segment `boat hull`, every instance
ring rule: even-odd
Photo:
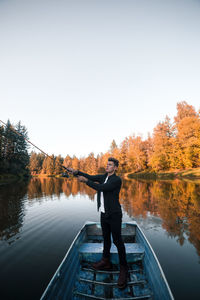
[[[63,300],[95,299],[146,299],[165,300],[174,299],[164,274],[156,256],[151,246],[139,226],[134,222],[122,223],[122,236],[125,243],[128,264],[129,266],[129,278],[127,288],[121,291],[117,286],[117,279],[119,275],[119,261],[116,247],[112,244],[111,253],[111,261],[113,265],[113,270],[108,272],[102,271],[96,271],[91,268],[91,263],[98,260],[102,257],[103,241],[101,229],[99,223],[87,222],[80,230],[63,260],[43,294],[40,300],[49,299],[47,300],[59,299]]]

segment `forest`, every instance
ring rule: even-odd
[[[167,115],[164,120],[159,122],[153,130],[153,133],[148,133],[147,139],[143,139],[142,136],[131,135],[125,138],[118,147],[114,139],[107,152],[98,154],[95,158],[94,153],[90,153],[87,157],[79,157],[66,155],[66,157],[56,156],[52,154],[50,158],[41,153],[31,152],[28,156],[28,147],[27,143],[23,138],[18,136],[10,130],[10,121],[8,121],[6,128],[0,127],[0,172],[15,172],[28,171],[33,175],[60,175],[63,171],[62,164],[67,167],[72,167],[87,172],[91,174],[104,172],[108,157],[112,156],[118,159],[120,164],[118,170],[120,174],[131,172],[139,172],[149,170],[157,172],[171,170],[182,170],[190,168],[196,168],[200,167],[200,111],[196,111],[194,107],[185,101],[177,103],[177,112],[172,121]],[[19,123],[15,128],[18,131],[25,137],[27,137],[27,129]]]
[[[14,127],[8,119],[6,126],[0,126],[0,174],[11,174],[23,176],[27,176],[30,172],[28,166],[29,166],[30,156],[28,152],[28,144],[24,138],[27,138],[28,136],[27,130],[25,126],[21,125],[21,122],[18,122]],[[19,135],[12,131],[13,128]]]

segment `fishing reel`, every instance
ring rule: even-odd
[[[69,175],[65,172],[64,172],[60,174],[62,175],[60,176],[67,178],[69,178]]]

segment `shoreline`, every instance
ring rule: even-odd
[[[197,168],[193,169],[180,170],[168,171],[157,172],[149,171],[145,171],[134,173],[136,172],[131,172],[123,174],[124,179],[129,179],[127,180],[133,179],[160,180],[173,180],[177,179],[184,180],[200,180],[200,168]]]
[[[120,176],[126,180],[136,179],[151,180],[173,180],[177,179],[182,180],[190,180],[188,181],[200,180],[200,168],[194,168],[196,169],[177,170],[171,171],[155,172],[151,171],[133,172],[124,173],[120,175]],[[11,174],[1,174],[0,177],[0,185],[8,184],[14,182],[21,180],[24,180],[28,178],[35,178],[33,177],[40,178],[67,178],[61,175],[37,174],[26,176],[22,174],[17,175]]]
[[[30,176],[29,176],[21,174],[17,175],[11,174],[0,174],[0,186],[3,185],[9,184],[19,181],[26,180],[32,177]]]

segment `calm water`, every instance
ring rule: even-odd
[[[78,231],[85,221],[99,221],[99,214],[96,210],[96,196],[94,191],[76,180],[45,178],[41,179],[33,179],[28,183],[22,183],[0,186],[0,299],[25,300],[39,299]],[[123,221],[137,220],[150,242],[160,262],[176,300],[177,299],[199,299],[200,291],[200,190],[200,184],[180,181],[123,181],[123,187],[121,193],[121,202],[123,210]]]

